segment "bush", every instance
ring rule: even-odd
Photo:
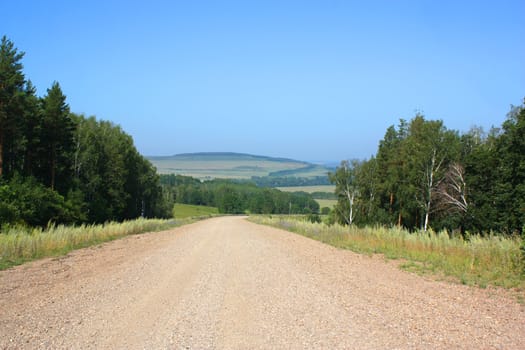
[[[39,183],[33,177],[23,178],[19,176],[15,176],[10,181],[4,181],[0,183],[0,221],[4,224],[26,224],[32,226],[45,226],[50,222],[59,222],[68,223],[74,221],[74,216],[70,205],[61,195]]]
[[[312,223],[321,223],[321,219],[319,215],[317,214],[310,214],[307,216],[307,220]]]

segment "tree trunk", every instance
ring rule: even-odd
[[[436,151],[434,148],[432,156],[430,167],[428,170],[427,196],[425,204],[425,212],[424,231],[426,232],[428,228],[429,220],[429,216],[431,208],[432,202],[432,193],[434,189],[434,175],[439,169],[443,160],[441,160],[436,166]]]
[[[355,190],[347,186],[346,189],[346,197],[348,200],[348,218],[346,221],[348,222],[348,226],[352,226],[352,224],[354,221],[354,208],[355,194]]]
[[[425,233],[427,231],[429,219],[429,210],[426,210],[425,216],[424,229]]]
[[[349,193],[349,216],[348,223],[349,221],[349,226],[351,226],[353,222],[353,211],[354,195],[353,191],[351,195]]]

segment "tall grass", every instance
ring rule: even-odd
[[[288,230],[340,248],[349,249],[356,252],[369,254],[378,253],[384,254],[388,258],[400,258],[408,260],[401,266],[407,269],[422,273],[431,273],[444,276],[463,283],[481,286],[493,285],[511,288],[525,289],[524,263],[520,249],[520,241],[519,237],[511,238],[494,235],[487,237],[471,236],[466,239],[460,237],[451,237],[445,232],[438,233],[432,232],[417,232],[413,233],[399,228],[369,227],[361,228],[336,225],[329,226],[323,223],[312,223],[297,219],[282,217],[259,217],[250,217],[252,221]]]
[[[191,219],[185,220],[138,219],[119,223],[111,222],[100,225],[86,225],[76,226],[52,225],[45,229],[39,228],[30,228],[14,227],[5,229],[0,235],[0,270],[31,260],[47,256],[63,255],[72,250],[116,239],[123,236],[162,230],[189,222]]]

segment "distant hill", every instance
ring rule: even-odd
[[[221,161],[236,160],[234,161],[266,160],[274,162],[278,162],[287,163],[292,162],[306,164],[310,164],[307,162],[299,161],[286,158],[280,158],[248,154],[231,152],[199,152],[197,153],[185,153],[169,156],[155,156],[147,157],[150,161],[155,160],[180,160],[203,161],[216,161],[223,160]]]
[[[160,174],[177,174],[195,177],[201,179],[225,178],[238,179],[249,179],[253,176],[304,177],[308,178],[318,176],[325,176],[329,169],[324,166],[296,160],[284,158],[278,158],[240,153],[224,152],[204,152],[200,153],[193,153],[179,154],[171,156],[153,156],[147,157],[157,169]]]

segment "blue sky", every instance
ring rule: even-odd
[[[442,119],[448,128],[466,131],[475,124],[488,128],[501,125],[511,105],[521,104],[525,95],[525,1],[341,1],[337,0],[301,1],[49,1],[0,1],[0,35],[7,35],[21,51],[25,51],[24,71],[42,96],[55,80],[61,84],[73,111],[112,121],[132,135],[139,151],[147,156],[206,151],[231,151],[309,160],[337,161],[343,159],[368,157],[376,152],[378,143],[389,125],[396,124],[400,118],[411,119],[418,110],[430,119]]]

